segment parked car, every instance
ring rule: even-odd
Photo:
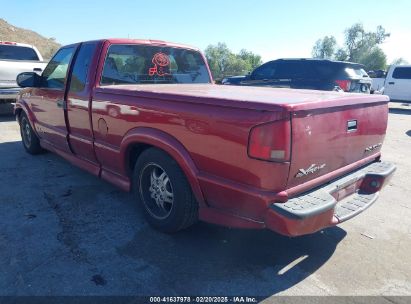
[[[14,102],[21,88],[16,84],[16,78],[19,73],[29,71],[42,72],[47,63],[43,61],[43,59],[37,48],[31,45],[19,43],[0,41],[0,103],[7,103]]]
[[[374,79],[375,78],[385,78],[387,73],[385,70],[374,70],[376,71],[370,70],[372,71],[368,71],[368,73],[369,77],[370,77]]]
[[[222,84],[231,85],[256,86],[265,86],[277,88],[310,89],[317,90],[332,91],[341,90],[347,92],[370,93],[371,83],[371,79],[365,71],[363,65],[354,63],[317,59],[280,59],[268,62],[258,67],[248,75],[244,76],[230,77],[223,79]]]
[[[372,89],[381,91],[384,94],[389,96],[391,100],[406,101],[411,102],[411,65],[392,65],[386,74],[380,74],[375,76],[381,76],[372,79]]]
[[[74,44],[62,47],[50,61],[41,76],[34,73],[22,73],[17,78],[19,85],[26,88],[20,93],[14,112],[20,125],[23,147],[31,154],[41,153],[44,149],[55,152],[76,165],[126,191],[133,191],[149,223],[161,231],[174,232],[190,226],[199,219],[210,223],[243,228],[266,228],[290,236],[312,233],[326,227],[336,225],[357,215],[374,203],[380,191],[395,170],[395,165],[381,161],[380,151],[387,127],[388,97],[382,95],[344,94],[333,92],[304,91],[287,89],[275,90],[268,88],[214,85],[205,57],[197,49],[178,44],[146,40],[107,39]]]

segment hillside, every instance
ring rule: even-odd
[[[17,27],[10,24],[5,20],[0,18],[0,41],[10,41],[30,44],[37,47],[44,58],[46,60],[50,59],[55,52],[61,45],[56,42],[54,38],[46,38],[33,31]]]

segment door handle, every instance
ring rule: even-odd
[[[353,132],[357,131],[357,120],[351,120],[347,121],[347,132]]]
[[[61,108],[66,109],[66,101],[64,100],[57,100],[57,107]]]
[[[394,85],[396,83],[394,82],[388,82],[389,85]]]
[[[33,68],[33,71],[36,72],[42,72],[42,69],[40,68]]]

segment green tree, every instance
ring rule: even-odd
[[[340,61],[344,61],[348,60],[348,54],[345,49],[341,48],[339,48],[335,53],[332,59],[338,60]]]
[[[316,42],[313,48],[313,56],[320,58],[329,58],[337,60],[355,62],[364,64],[368,70],[372,70],[385,69],[387,62],[387,58],[383,51],[379,46],[384,42],[386,38],[390,36],[382,26],[378,26],[375,31],[366,31],[361,23],[356,23],[345,30],[345,38],[343,46],[334,51],[336,47],[335,38],[332,36],[321,39]]]
[[[215,79],[221,79],[226,73],[227,67],[229,64],[230,60],[233,55],[231,51],[230,51],[225,43],[220,43],[220,42],[216,45],[209,45],[205,50],[205,54],[212,73]]]
[[[216,45],[209,45],[205,50],[205,54],[210,67],[212,73],[215,80],[219,81],[225,77],[230,76],[242,75],[246,74],[262,63],[261,56],[255,54],[247,50],[243,49],[237,54],[233,53],[227,46],[225,43],[220,42]]]
[[[326,36],[322,39],[317,40],[313,48],[312,53],[312,57],[315,58],[331,59],[334,55],[336,46],[337,44],[336,40],[334,36]]]
[[[242,49],[237,56],[248,63],[250,66],[250,70],[252,70],[261,65],[262,64],[262,60],[260,55],[255,54],[250,51],[245,50],[247,49]]]
[[[378,46],[384,42],[386,38],[390,36],[385,30],[382,26],[378,26],[376,32],[366,32],[361,22],[353,25],[345,31],[345,46],[348,56],[349,61],[364,63],[360,60],[367,57],[372,53],[376,54],[380,56],[380,61],[383,57],[385,58],[384,65],[386,64],[386,57],[381,55],[383,54],[382,50],[375,50]]]
[[[387,64],[387,59],[386,55],[380,47],[376,46],[365,52],[358,58],[358,62],[362,64],[364,64],[368,71],[371,70],[378,70],[385,69]]]

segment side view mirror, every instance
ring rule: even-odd
[[[19,86],[24,88],[25,87],[36,87],[40,86],[41,80],[41,76],[34,72],[24,72],[17,75],[16,81]]]

